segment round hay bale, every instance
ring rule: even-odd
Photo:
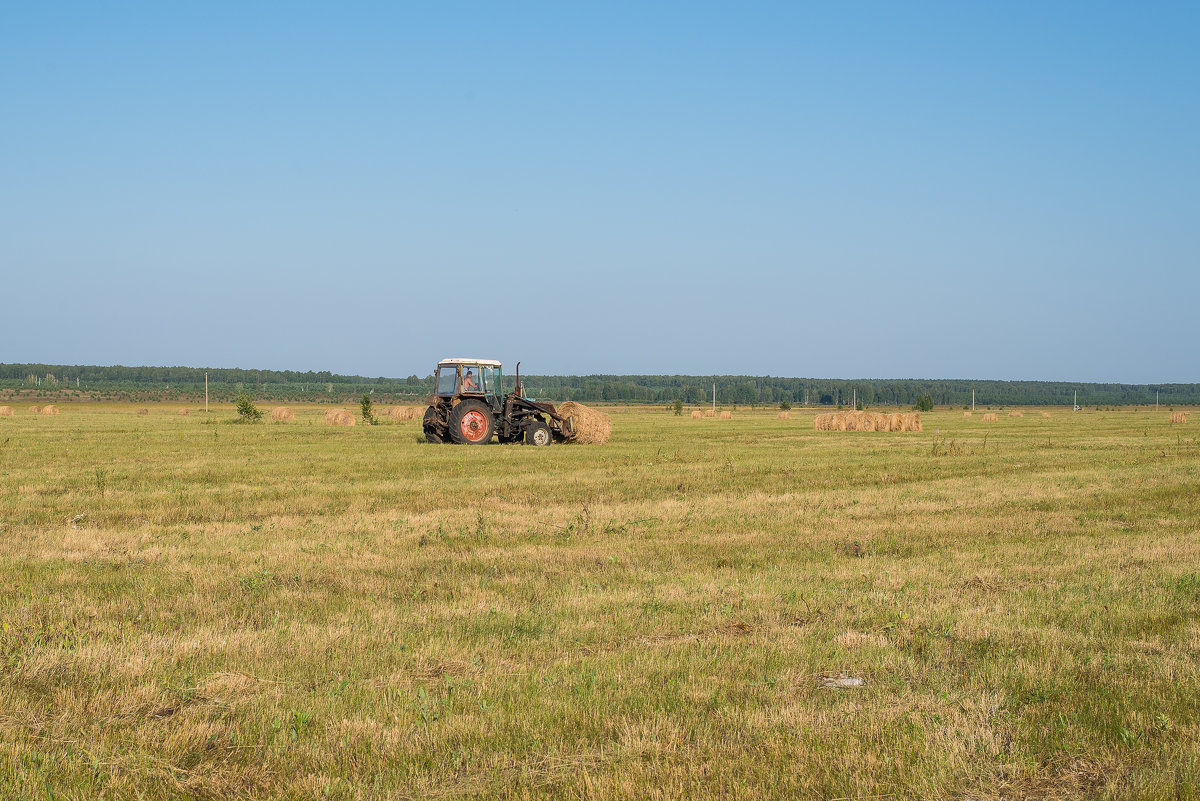
[[[41,410],[39,406],[34,405],[29,408],[29,412],[33,414],[39,414]]]
[[[1010,418],[1011,417],[1022,417],[1024,416],[1024,412],[1020,411],[1013,411],[1009,413]]]
[[[998,415],[995,413],[985,413],[983,416],[983,422],[994,422],[998,421]]]
[[[295,415],[292,409],[288,407],[276,407],[271,410],[271,419],[277,422],[285,422],[294,421]]]
[[[733,416],[731,411],[727,410],[720,411],[720,419],[732,419]]]
[[[1050,418],[1051,416],[1052,415],[1048,412],[1044,411],[1040,413],[1043,418]]]
[[[782,411],[778,413],[777,418],[783,420],[790,420],[791,416],[790,411]]]
[[[8,406],[0,406],[0,417],[10,417],[14,416],[14,411],[12,407]]]
[[[41,415],[50,415],[48,416],[58,415],[59,413],[57,406],[53,405],[48,405],[41,408]]]
[[[188,416],[190,413],[190,409],[183,408],[178,410],[177,415],[180,416]]]
[[[423,410],[415,407],[407,406],[392,407],[388,412],[388,416],[394,421],[403,421],[419,419],[423,418]]]
[[[691,419],[703,419],[703,413],[699,410],[693,410],[691,413]]]
[[[150,414],[148,408],[141,408],[137,410],[137,414],[140,415],[146,415]]]
[[[705,409],[702,415],[706,418],[716,418],[716,411],[713,409]]]
[[[609,440],[611,433],[611,420],[607,414],[571,401],[558,405],[556,411],[562,416],[572,418],[573,425],[576,433],[575,442],[586,444],[603,444]]]
[[[963,414],[964,417],[972,417],[973,415],[974,414],[970,411],[965,411]]]
[[[357,423],[353,414],[347,410],[343,409],[332,409],[325,412],[325,420],[326,424],[337,426],[353,426]]]

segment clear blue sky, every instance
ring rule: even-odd
[[[1200,381],[1200,5],[1193,3],[281,3],[8,3],[0,13],[0,362],[111,363],[328,370],[377,376],[425,375],[443,355],[492,355],[536,373],[724,373],[802,376]]]

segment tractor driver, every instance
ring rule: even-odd
[[[479,385],[470,368],[468,368],[463,377],[462,388],[462,392],[479,392]]]

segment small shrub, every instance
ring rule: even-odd
[[[684,406],[683,401],[678,399],[673,402],[672,407],[676,416],[681,416]]]
[[[378,421],[373,413],[373,403],[370,394],[364,394],[361,398],[360,403],[362,416],[365,423],[369,425],[376,425]]]
[[[237,411],[239,415],[239,422],[246,423],[252,423],[260,421],[263,416],[263,412],[256,407],[249,396],[243,394],[238,397],[237,402]]]
[[[780,411],[788,411],[792,408],[791,403],[785,400],[785,401],[780,402],[779,407]]]

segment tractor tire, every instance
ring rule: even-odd
[[[483,445],[491,441],[495,430],[495,422],[491,410],[480,401],[463,400],[450,413],[448,423],[450,439],[457,444]]]
[[[549,446],[553,441],[552,433],[549,427],[543,422],[538,421],[529,424],[524,433],[524,440],[526,444],[537,446]]]
[[[426,411],[423,418],[423,430],[427,442],[437,444],[442,444],[445,440],[438,431],[436,426],[437,416],[436,410],[433,406],[429,406]]]

